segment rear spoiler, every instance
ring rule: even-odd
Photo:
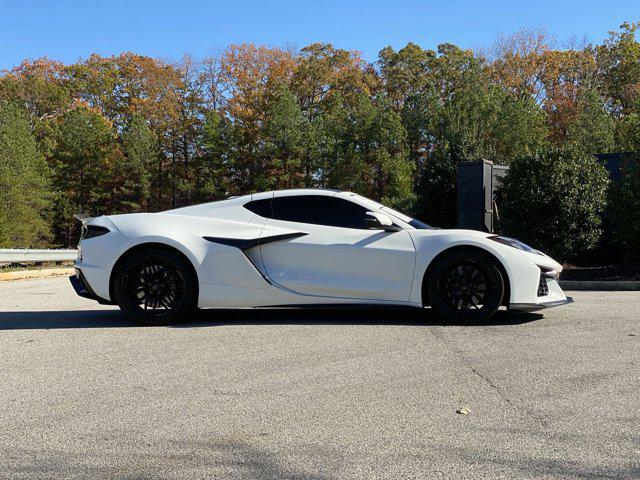
[[[88,222],[94,218],[97,218],[88,214],[75,214],[74,217],[77,220],[84,225],[84,224]]]

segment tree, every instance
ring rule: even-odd
[[[436,52],[429,50],[424,50],[419,46],[411,42],[397,52],[390,47],[386,47],[379,52],[378,63],[386,94],[396,109],[401,109],[409,98],[414,98],[433,86],[430,77],[436,57]]]
[[[614,119],[608,114],[603,100],[595,90],[586,90],[578,97],[574,118],[567,122],[564,145],[593,154],[607,153],[614,149],[616,128]]]
[[[122,150],[124,157],[122,161],[115,165],[116,185],[120,192],[119,199],[124,211],[137,211],[144,210],[149,206],[152,169],[156,164],[158,153],[158,142],[156,136],[151,130],[144,119],[135,114],[122,136]]]
[[[508,92],[518,97],[531,97],[538,104],[542,103],[546,97],[545,85],[541,80],[546,68],[545,55],[551,48],[552,40],[544,29],[522,28],[512,35],[499,34],[489,52],[491,58],[490,73],[493,80]]]
[[[258,184],[264,189],[294,188],[303,186],[304,174],[302,170],[302,159],[304,148],[303,144],[305,125],[305,120],[293,94],[288,88],[281,86],[268,113],[265,131],[265,147],[266,163],[262,178]]]
[[[76,99],[97,111],[112,124],[114,130],[118,135],[125,131],[135,115],[143,117],[158,140],[159,154],[155,156],[154,175],[152,179],[152,208],[159,209],[171,207],[183,201],[183,190],[189,191],[183,183],[188,182],[188,163],[193,153],[191,149],[195,137],[194,126],[193,103],[200,101],[193,96],[194,68],[188,57],[176,65],[162,60],[127,52],[116,56],[104,57],[94,54],[87,59],[68,67],[69,82]]]
[[[636,33],[639,27],[640,23],[633,23],[625,22],[620,27],[620,32],[609,32],[609,37],[596,50],[599,78],[601,87],[608,99],[614,112],[618,114],[623,114],[637,106],[640,92],[640,44],[636,39]]]
[[[123,157],[111,124],[98,110],[79,104],[62,117],[57,136],[57,145],[51,160],[53,171],[53,182],[56,192],[54,221],[56,228],[56,239],[67,246],[73,245],[77,231],[73,216],[77,213],[90,213],[96,215],[118,212],[122,207],[120,196],[120,187],[115,180],[115,166],[122,161]]]
[[[361,93],[368,95],[374,94],[379,84],[377,75],[373,68],[364,61],[358,52],[334,48],[331,44],[315,43],[301,49],[295,57],[295,66],[291,81],[291,89],[299,101],[301,109],[311,120],[326,111],[332,104],[334,96],[338,96],[342,102],[349,103]]]
[[[279,88],[287,85],[294,69],[295,60],[291,51],[275,48],[270,48],[248,44],[232,45],[224,52],[221,62],[224,81],[229,85],[229,100],[226,105],[227,111],[231,117],[243,123],[246,128],[258,128],[257,123],[264,120],[271,97],[277,94]]]
[[[50,232],[46,213],[50,205],[49,178],[49,171],[43,156],[38,151],[36,141],[30,130],[29,124],[25,115],[17,106],[0,101],[0,248],[32,248],[46,244],[50,237]]]
[[[432,224],[444,227],[456,226],[456,183],[457,167],[460,163],[485,159],[501,164],[508,164],[514,156],[532,153],[544,144],[546,133],[543,114],[530,96],[517,96],[491,83],[487,77],[488,71],[484,68],[482,59],[451,45],[440,46],[432,87],[408,99],[403,110],[403,117],[412,149],[411,153],[420,171],[420,177],[417,183],[418,203],[416,214]]]
[[[615,144],[620,152],[640,152],[640,113],[633,112],[620,119],[615,126]]]
[[[32,133],[36,139],[40,152],[46,156],[50,155],[55,143],[54,134],[57,118],[65,113],[72,105],[71,87],[67,77],[67,69],[63,64],[44,57],[36,60],[26,60],[6,74],[0,77],[0,99],[20,106],[26,114]]]
[[[531,244],[562,261],[578,259],[588,251],[596,246],[601,234],[601,215],[606,205],[607,190],[609,182],[606,170],[593,156],[578,151],[566,149],[549,149],[530,155],[523,155],[514,159],[500,189],[501,201],[501,228],[503,232]]]
[[[225,105],[225,112],[236,126],[238,154],[235,159],[239,191],[243,193],[258,190],[263,183],[264,128],[267,121],[267,114],[280,89],[287,86],[292,74],[295,62],[291,51],[275,48],[259,47],[252,44],[231,45],[224,53],[221,60],[223,80],[228,86],[229,98]]]
[[[367,148],[363,151],[367,151],[371,158],[366,162],[372,165],[373,181],[369,192],[375,198],[398,209],[412,211],[414,207],[413,176],[415,169],[409,158],[406,137],[406,131],[402,123],[401,117],[392,109],[389,100],[384,96],[378,96],[372,103],[373,116],[370,124],[365,126]]]
[[[202,143],[199,156],[195,159],[194,192],[194,201],[208,201],[220,199],[228,196],[242,193],[239,175],[241,175],[237,168],[238,139],[237,130],[231,122],[217,111],[209,111],[206,115],[202,138]]]
[[[404,207],[412,202],[412,166],[407,156],[406,135],[399,115],[392,110],[386,98],[382,97],[373,100],[365,94],[361,94],[352,100],[353,105],[346,104],[341,95],[335,95],[331,101],[331,105],[322,116],[324,150],[326,154],[318,162],[317,178],[319,185],[325,188],[334,188],[350,190],[366,195],[378,200],[385,199],[397,207]]]
[[[544,68],[540,75],[540,81],[544,90],[544,97],[542,107],[546,115],[549,133],[548,140],[558,146],[568,144],[577,145],[582,140],[596,141],[591,150],[599,154],[597,148],[609,148],[611,133],[606,125],[608,114],[606,110],[606,103],[598,91],[596,82],[597,70],[593,48],[587,47],[580,50],[575,49],[546,51],[542,57]],[[602,139],[595,138],[599,134],[605,135]]]

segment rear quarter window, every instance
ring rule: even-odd
[[[261,200],[257,200],[249,202],[242,206],[252,212],[262,217],[267,218],[273,218],[272,205],[270,199],[265,199]]]

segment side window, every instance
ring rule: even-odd
[[[347,228],[367,229],[365,222],[366,212],[365,208],[356,204],[343,199],[319,195],[304,195],[302,196],[295,196],[277,197],[272,200],[273,210],[273,218],[286,221]]]
[[[273,218],[271,202],[271,199],[265,199],[261,200],[257,200],[249,202],[242,206],[252,212],[262,217],[267,218]]]

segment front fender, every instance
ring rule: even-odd
[[[489,235],[482,232],[459,230],[444,230],[422,231],[411,231],[417,254],[415,275],[411,295],[411,302],[422,302],[422,282],[425,274],[431,263],[436,257],[449,249],[466,246],[481,249],[494,256],[502,265],[507,275],[510,288],[510,294],[509,303],[528,303],[536,300],[536,295],[540,274],[540,266],[561,271],[562,266],[549,257],[526,252],[504,245],[489,239]]]

